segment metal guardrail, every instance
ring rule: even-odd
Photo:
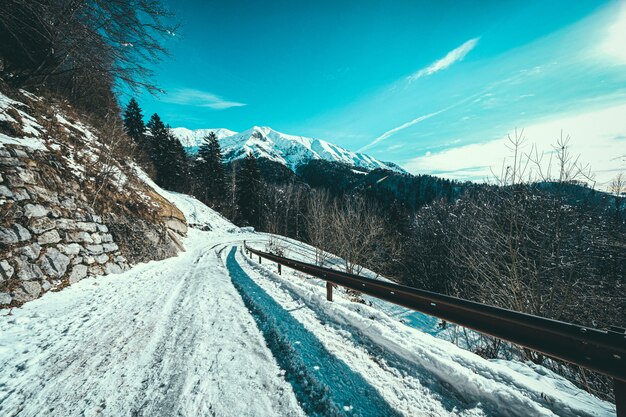
[[[251,248],[244,243],[245,249],[250,253],[269,260],[290,268],[327,281],[327,297],[332,302],[332,283],[347,288],[411,309],[422,312],[459,325],[542,353],[597,372],[613,378],[618,417],[626,417],[626,332],[622,329],[601,330],[541,317],[432,292],[351,274],[283,257]]]

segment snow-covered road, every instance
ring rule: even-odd
[[[0,311],[0,417],[8,416],[185,416],[301,416],[305,415],[420,416],[555,416],[611,416],[615,407],[586,393],[543,368],[509,361],[488,361],[410,326],[388,313],[384,304],[365,305],[351,301],[344,291],[335,290],[335,303],[326,303],[323,283],[286,269],[275,275],[275,265],[252,262],[240,252],[243,239],[263,249],[268,236],[241,230],[192,198],[160,191],[182,209],[190,222],[212,228],[210,232],[191,229],[184,243],[187,251],[172,259],[139,265],[120,275],[85,279],[59,292],[52,292],[17,309]],[[291,257],[311,250],[306,245],[293,243]]]
[[[175,258],[139,266],[125,274],[97,279],[87,279],[61,292],[53,293],[13,311],[9,317],[4,310],[0,322],[0,416],[128,416],[220,416],[303,415],[289,383],[281,376],[282,372],[231,281],[214,248],[208,245],[200,245]]]

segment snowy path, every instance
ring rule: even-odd
[[[291,388],[288,384],[231,281],[213,248],[198,246],[176,258],[140,266],[125,274],[83,281],[61,292],[47,295],[0,319],[0,415],[5,416],[202,416],[298,416],[303,415]]]

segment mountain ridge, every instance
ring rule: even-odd
[[[216,134],[222,148],[225,162],[230,162],[244,157],[250,151],[256,158],[265,158],[284,165],[295,172],[298,167],[311,161],[320,159],[335,162],[339,162],[370,171],[376,169],[385,169],[403,173],[407,172],[395,163],[382,161],[366,154],[348,150],[325,140],[295,135],[286,134],[265,126],[254,126],[242,132],[235,132],[225,128],[191,130],[183,127],[171,128],[172,132],[179,140],[189,153],[195,153],[202,142],[203,138],[211,132]]]

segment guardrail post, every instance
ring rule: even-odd
[[[281,264],[277,263],[278,273],[280,275],[282,275],[281,268]]]
[[[258,261],[260,265],[262,263],[261,258],[261,257],[259,254]]]
[[[614,378],[614,392],[616,408],[616,417],[626,417],[626,382]]]
[[[327,298],[328,301],[332,302],[333,300],[333,295],[332,288],[333,284],[329,282],[326,282]]]

